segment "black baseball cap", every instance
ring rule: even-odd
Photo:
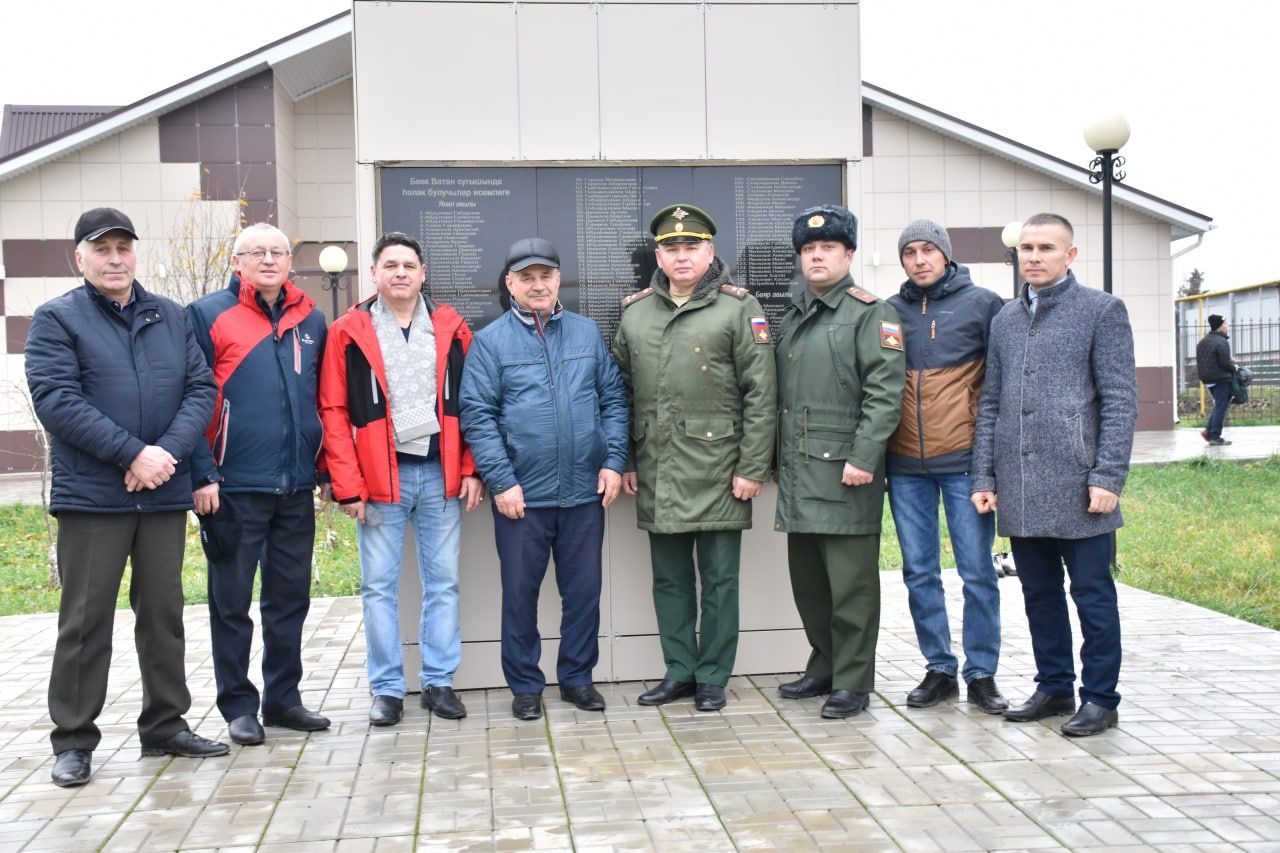
[[[74,233],[74,241],[77,245],[85,240],[95,240],[113,230],[123,231],[135,240],[139,239],[129,217],[117,209],[106,207],[99,207],[84,212],[77,221]]]
[[[550,242],[542,238],[533,237],[518,240],[510,246],[507,253],[506,264],[510,272],[517,272],[533,265],[542,265],[558,269],[560,265],[558,252]]]

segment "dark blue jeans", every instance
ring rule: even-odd
[[[1121,635],[1116,590],[1110,571],[1110,533],[1082,539],[1029,538],[1011,537],[1011,546],[1023,592],[1025,607],[1037,669],[1036,681],[1041,692],[1058,697],[1073,695],[1075,677],[1072,634],[1064,587],[1064,563],[1083,636],[1080,656],[1082,665],[1080,699],[1113,710],[1121,701],[1117,688],[1121,659]]]
[[[501,661],[506,682],[513,693],[542,693],[546,680],[540,667],[541,639],[538,628],[538,597],[551,555],[555,558],[557,584],[562,604],[557,680],[561,686],[576,687],[593,683],[592,671],[598,660],[599,609],[601,585],[604,513],[599,501],[573,507],[526,508],[524,519],[511,520],[500,514],[494,505],[495,533],[502,584]]]
[[[954,557],[963,586],[962,642],[965,654],[963,676],[966,682],[996,675],[1000,649],[1000,611],[998,579],[990,558],[995,532],[995,513],[979,514],[970,500],[971,482],[966,473],[926,475],[890,475],[889,482],[890,505],[903,558],[903,574],[917,639],[928,668],[956,677],[959,665],[953,650],[941,570],[939,515],[940,498],[945,513]]]
[[[1209,387],[1214,400],[1214,407],[1210,416],[1207,429],[1208,435],[1211,440],[1220,438],[1230,403],[1231,393],[1231,380],[1222,380]]]

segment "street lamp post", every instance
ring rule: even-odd
[[[328,276],[328,280],[322,288],[331,292],[332,306],[332,321],[336,321],[339,316],[339,290],[346,290],[346,283],[340,280],[340,276],[346,269],[348,262],[348,255],[340,246],[330,245],[321,251],[319,257],[320,266]]]
[[[1117,154],[1131,136],[1129,122],[1120,114],[1110,114],[1097,119],[1083,129],[1085,142],[1098,155],[1090,163],[1090,182],[1103,184],[1103,290],[1109,294],[1113,291],[1112,225],[1112,184],[1124,180],[1125,172],[1121,170],[1126,160]],[[1110,564],[1113,572],[1119,572],[1117,538],[1114,530],[1110,537]]]
[[[1020,242],[1022,223],[1016,220],[1010,222],[1002,229],[1001,238],[1003,244],[1007,250],[1005,262],[1013,267],[1013,298],[1018,299],[1020,282],[1017,249]]]
[[[1090,163],[1090,182],[1103,184],[1103,285],[1105,293],[1112,293],[1113,288],[1112,239],[1112,186],[1125,178],[1124,166],[1125,158],[1117,154],[1130,137],[1130,126],[1126,119],[1117,113],[1101,117],[1084,128],[1085,143],[1098,155]]]

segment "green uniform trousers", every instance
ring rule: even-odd
[[[734,666],[738,641],[739,623],[738,601],[741,530],[728,530],[670,534],[650,533],[654,604],[666,669],[666,679],[726,686]],[[696,578],[701,584],[700,632],[698,591],[695,579],[695,550],[697,555]]]
[[[820,680],[831,680],[833,688],[868,694],[874,690],[875,656],[880,614],[880,591],[878,565],[880,535],[839,535],[790,533],[787,537],[789,567],[794,599],[812,650],[805,674]]]

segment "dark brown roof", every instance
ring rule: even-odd
[[[82,125],[93,121],[119,108],[114,106],[6,105],[3,110],[3,120],[0,124],[0,159],[20,152]]]

